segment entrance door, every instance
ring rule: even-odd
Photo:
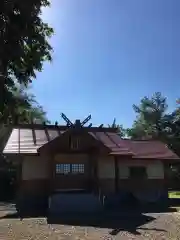
[[[69,190],[67,191],[74,190],[86,190],[88,187],[88,182],[89,178],[88,173],[88,167],[87,163],[80,163],[76,162],[72,163],[64,163],[60,162],[62,163],[56,163],[55,165],[55,169],[54,186],[55,190]]]

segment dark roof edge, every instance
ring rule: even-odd
[[[173,158],[142,158],[134,157],[131,155],[123,154],[125,155],[121,154],[120,155],[118,154],[112,154],[110,153],[108,154],[109,156],[120,157],[119,161],[121,161],[121,158],[123,156],[130,157],[132,157],[128,159],[129,160],[134,161],[138,160],[149,161],[154,161],[154,160],[166,162],[170,162],[174,164],[179,163],[180,165],[180,157],[179,159]],[[12,153],[3,153],[4,155],[9,156],[16,156],[14,155],[19,156],[19,155],[24,156],[39,156],[39,152],[35,153],[36,152],[32,153],[28,152],[29,153],[20,152],[22,153],[14,153],[10,152]],[[122,162],[123,161],[128,161],[127,160],[127,159],[125,160],[124,159],[123,157]]]
[[[20,152],[21,153],[17,152],[3,152],[2,151],[3,155],[8,156],[39,156],[39,155],[38,151],[37,153],[35,152],[26,152],[28,153],[22,152],[24,153]]]
[[[136,142],[153,142],[151,141],[156,142],[161,142],[165,144],[165,143],[158,139],[136,139],[126,138],[122,138],[122,140]]]
[[[56,129],[64,131],[71,129],[72,128],[64,125],[52,125],[46,124],[48,125],[44,124],[13,124],[11,125],[6,125],[9,127],[14,128],[27,129],[27,128],[40,130],[49,129],[54,130],[52,129],[56,130]],[[116,133],[118,129],[117,128],[101,127],[85,127],[81,128],[84,130],[88,130],[90,132],[95,132],[93,131],[100,132],[114,132]],[[80,127],[79,129],[81,129]]]

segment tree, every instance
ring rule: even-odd
[[[37,121],[42,123],[43,122],[49,123],[49,122],[46,116],[46,112],[43,110],[42,106],[40,106],[36,100],[34,95],[29,92],[24,86],[16,84],[16,85],[12,91],[12,97],[11,101],[9,101],[8,107],[4,109],[4,113],[3,117],[7,124],[16,123],[24,123],[37,122]]]
[[[14,110],[14,112],[12,116],[12,121],[15,117],[16,118],[18,122],[23,123],[38,122],[36,121],[43,123],[43,122],[48,123],[50,123],[49,122],[46,116],[46,112],[44,111],[42,106],[40,106],[36,100],[34,95],[32,94],[25,88],[21,85],[19,85],[19,86],[15,88],[13,95],[14,97],[14,102],[11,104],[14,104],[13,108]]]
[[[151,98],[145,97],[142,99],[139,105],[133,105],[133,108],[137,114],[137,118],[132,127],[132,128],[127,131],[128,135],[133,138],[148,138],[150,137],[155,138],[159,138],[164,136],[164,131],[163,126],[164,118],[166,117],[166,113],[167,107],[168,107],[166,98],[162,96],[163,95],[159,92],[155,92]]]
[[[134,139],[138,139],[151,138],[160,140],[164,142],[180,157],[180,101],[177,102],[178,104],[177,108],[171,113],[166,114],[167,107],[168,107],[166,98],[161,95],[161,93],[155,93],[151,98],[145,97],[141,100],[140,105],[132,105],[137,114],[137,118],[134,122],[133,127],[127,130],[127,135]],[[180,165],[173,166],[169,165],[171,166],[166,166],[166,170],[170,177],[176,179],[180,179]]]
[[[144,97],[141,101],[139,106],[133,105],[133,107],[137,114],[137,118],[134,122],[132,128],[127,129],[127,135],[133,139],[146,139],[150,138],[157,139],[163,141],[175,152],[180,156],[180,101],[176,103],[179,105],[172,113],[166,113],[167,108],[168,106],[167,101],[165,97],[163,97],[161,93],[155,93],[152,98]]]
[[[163,125],[164,132],[166,135],[166,142],[168,143],[169,147],[173,149],[173,151],[175,151],[180,157],[180,106],[178,102],[178,105],[174,111],[173,112],[166,115],[165,114]]]
[[[114,117],[113,122],[112,124],[108,124],[108,127],[113,128],[117,128],[118,133],[121,137],[125,137],[125,132],[126,134],[125,130],[122,125],[116,124],[116,117],[115,119]]]
[[[12,0],[14,1],[1,0],[0,3],[0,91],[0,109],[1,117],[4,116],[4,111],[9,107],[9,103],[13,102],[13,97],[12,90],[17,82],[26,86],[34,79],[36,78],[36,71],[42,71],[43,62],[47,60],[51,60],[51,51],[52,49],[47,40],[53,34],[53,29],[49,27],[46,23],[44,23],[40,17],[42,8],[49,6],[49,0],[30,0],[26,1],[22,0]]]

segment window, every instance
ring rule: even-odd
[[[129,167],[130,173],[130,177],[132,178],[139,179],[146,178],[147,177],[146,168],[147,167]]]
[[[70,173],[70,164],[56,164],[56,174],[66,174]]]
[[[85,165],[83,164],[56,164],[56,174],[84,174],[85,170]]]
[[[84,164],[72,164],[72,173],[75,174],[84,173]]]

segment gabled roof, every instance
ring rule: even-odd
[[[50,152],[53,151],[54,146],[58,146],[58,150],[61,144],[63,144],[64,139],[65,139],[67,135],[68,137],[73,135],[74,134],[79,133],[79,129],[78,131],[75,129],[72,128],[68,130],[63,132],[58,136],[51,140],[47,142],[43,145],[38,148],[37,151],[40,152],[41,152],[42,149],[47,149],[48,147]],[[81,130],[83,131],[80,131],[81,136],[85,137],[85,135],[93,140],[96,145],[97,148],[103,148],[105,149],[107,154],[110,152],[111,152],[111,148],[110,148],[105,144],[94,136],[95,135],[91,133],[93,132],[88,132]],[[91,145],[90,147],[92,147]]]
[[[110,149],[110,154],[113,155],[130,156],[134,159],[175,159],[179,160],[179,157],[168,148],[164,143],[157,141],[143,140],[145,141],[135,141],[127,139],[127,140],[121,138],[117,133],[112,131],[110,133],[106,128],[103,132],[103,129],[91,132],[91,128],[90,127],[88,133],[98,141],[99,141],[108,148]],[[22,128],[13,128],[9,138],[5,147],[3,151],[4,154],[15,154],[19,153],[24,154],[37,154],[40,147],[56,138],[62,134],[66,131],[69,131],[62,128],[52,127],[40,128],[35,126],[30,128],[27,124],[27,126]]]

